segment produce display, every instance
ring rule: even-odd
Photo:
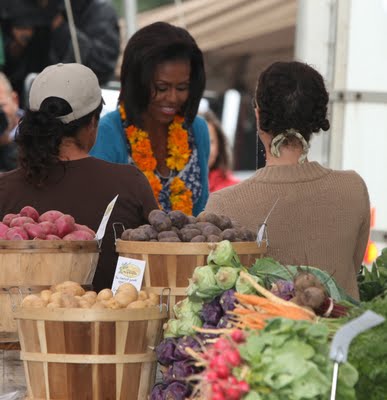
[[[32,294],[25,297],[21,303],[21,307],[28,308],[41,308],[46,307],[50,309],[65,308],[109,309],[137,309],[158,306],[160,302],[159,296],[153,293],[148,294],[146,291],[138,291],[131,283],[125,283],[119,286],[115,294],[109,289],[104,289],[99,292],[91,291],[86,291],[78,283],[70,281],[66,281],[52,286],[50,289],[42,290],[39,295]]]
[[[219,242],[223,240],[227,240],[231,242],[254,241],[256,237],[255,233],[231,221],[229,217],[203,212],[196,217],[186,215],[180,211],[172,211],[168,213],[161,210],[153,210],[148,216],[149,224],[143,225],[135,229],[128,229],[124,231],[121,237],[122,240],[137,241],[166,242]]]
[[[221,241],[208,257],[206,265],[196,267],[187,290],[188,297],[174,306],[175,318],[169,320],[165,326],[163,342],[155,349],[163,374],[163,379],[152,389],[151,400],[181,400],[190,399],[205,400],[283,400],[328,399],[331,391],[333,363],[329,356],[330,341],[336,331],[347,322],[369,309],[387,317],[387,291],[367,303],[359,303],[346,294],[329,274],[315,267],[282,265],[271,258],[260,258],[248,269],[240,263],[230,241]],[[340,365],[336,399],[344,400],[362,399],[380,400],[385,398],[387,377],[385,342],[387,338],[387,322],[364,333],[355,339],[350,349],[349,362]],[[364,272],[358,282],[372,282],[371,286],[384,287],[387,268],[387,249],[377,260],[371,271]],[[369,291],[369,299],[375,291]]]
[[[95,240],[95,231],[84,225],[77,224],[72,216],[56,210],[51,210],[39,215],[37,210],[30,206],[24,206],[18,214],[6,214],[0,224],[0,240],[81,240]]]

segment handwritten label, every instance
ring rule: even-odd
[[[96,234],[96,240],[101,240],[104,236],[106,229],[107,224],[114,207],[118,196],[118,194],[108,205],[106,209],[103,217],[99,227]]]
[[[119,286],[125,283],[130,283],[135,286],[138,291],[142,290],[141,289],[143,277],[146,265],[146,261],[119,256],[117,264],[115,274],[112,287],[112,292],[115,293]]]

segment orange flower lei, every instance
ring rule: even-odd
[[[158,200],[162,185],[160,179],[155,173],[157,165],[157,161],[153,154],[151,143],[149,136],[146,132],[130,124],[125,130],[127,138],[131,146],[133,160],[138,168],[142,171],[147,178],[152,188],[155,198]],[[168,129],[168,143],[167,141],[168,156],[166,160],[166,164],[169,169],[179,171],[183,170],[189,160],[191,153],[188,141],[188,132],[182,125],[185,119],[180,116],[176,116]],[[185,182],[180,178],[176,176],[172,181],[170,185],[170,201],[172,210],[179,210],[188,215],[192,215],[193,206],[192,195],[192,191],[186,187]],[[126,121],[126,114],[123,105],[119,105],[119,109],[122,121]]]

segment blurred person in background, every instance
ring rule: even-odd
[[[13,89],[9,81],[5,75],[0,72],[0,172],[9,171],[17,167],[17,149],[14,140],[19,121],[23,115],[23,111],[19,107],[19,101],[17,93]]]
[[[210,137],[210,154],[208,163],[209,171],[209,189],[210,193],[235,184],[240,181],[232,175],[231,167],[230,153],[226,136],[219,120],[212,111],[206,111],[203,115],[207,123]]]
[[[3,70],[20,96],[24,95],[24,83],[26,76],[30,73],[40,73],[46,66],[60,62],[66,63],[75,61],[69,26],[63,0],[0,0],[0,24],[3,36],[5,55],[5,63]],[[92,69],[99,79],[100,84],[106,83],[113,75],[119,53],[119,34],[118,19],[114,9],[110,2],[106,0],[73,0],[71,3],[80,50],[81,62]]]
[[[205,211],[225,215],[254,231],[258,230],[272,209],[267,224],[269,242],[268,255],[286,265],[308,265],[322,269],[331,274],[348,294],[358,300],[357,274],[361,267],[369,236],[370,222],[370,207],[368,191],[364,180],[355,171],[342,171],[325,168],[317,162],[308,160],[309,142],[313,133],[328,130],[330,126],[327,116],[329,96],[321,74],[306,63],[293,62],[276,62],[263,71],[259,78],[255,96],[255,107],[257,130],[266,151],[266,166],[257,170],[253,176],[236,185],[211,194]]]
[[[204,209],[208,196],[208,174],[209,136],[206,121],[197,115],[199,104],[205,88],[205,74],[203,56],[193,37],[185,29],[162,22],[156,22],[137,31],[129,40],[124,53],[120,76],[121,84],[118,108],[101,118],[96,142],[90,155],[112,162],[136,165],[147,177],[152,187],[156,199],[165,211],[179,210],[188,215],[196,215]]]

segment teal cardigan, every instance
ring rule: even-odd
[[[124,164],[128,164],[128,150],[127,141],[120,116],[119,111],[116,110],[105,115],[99,122],[97,139],[93,147],[90,152],[90,155],[111,162]],[[191,127],[194,135],[194,139],[198,150],[198,155],[200,168],[202,191],[201,195],[194,205],[193,210],[193,215],[197,215],[204,210],[209,195],[208,184],[208,162],[210,146],[208,128],[206,122],[200,117],[196,117]]]

